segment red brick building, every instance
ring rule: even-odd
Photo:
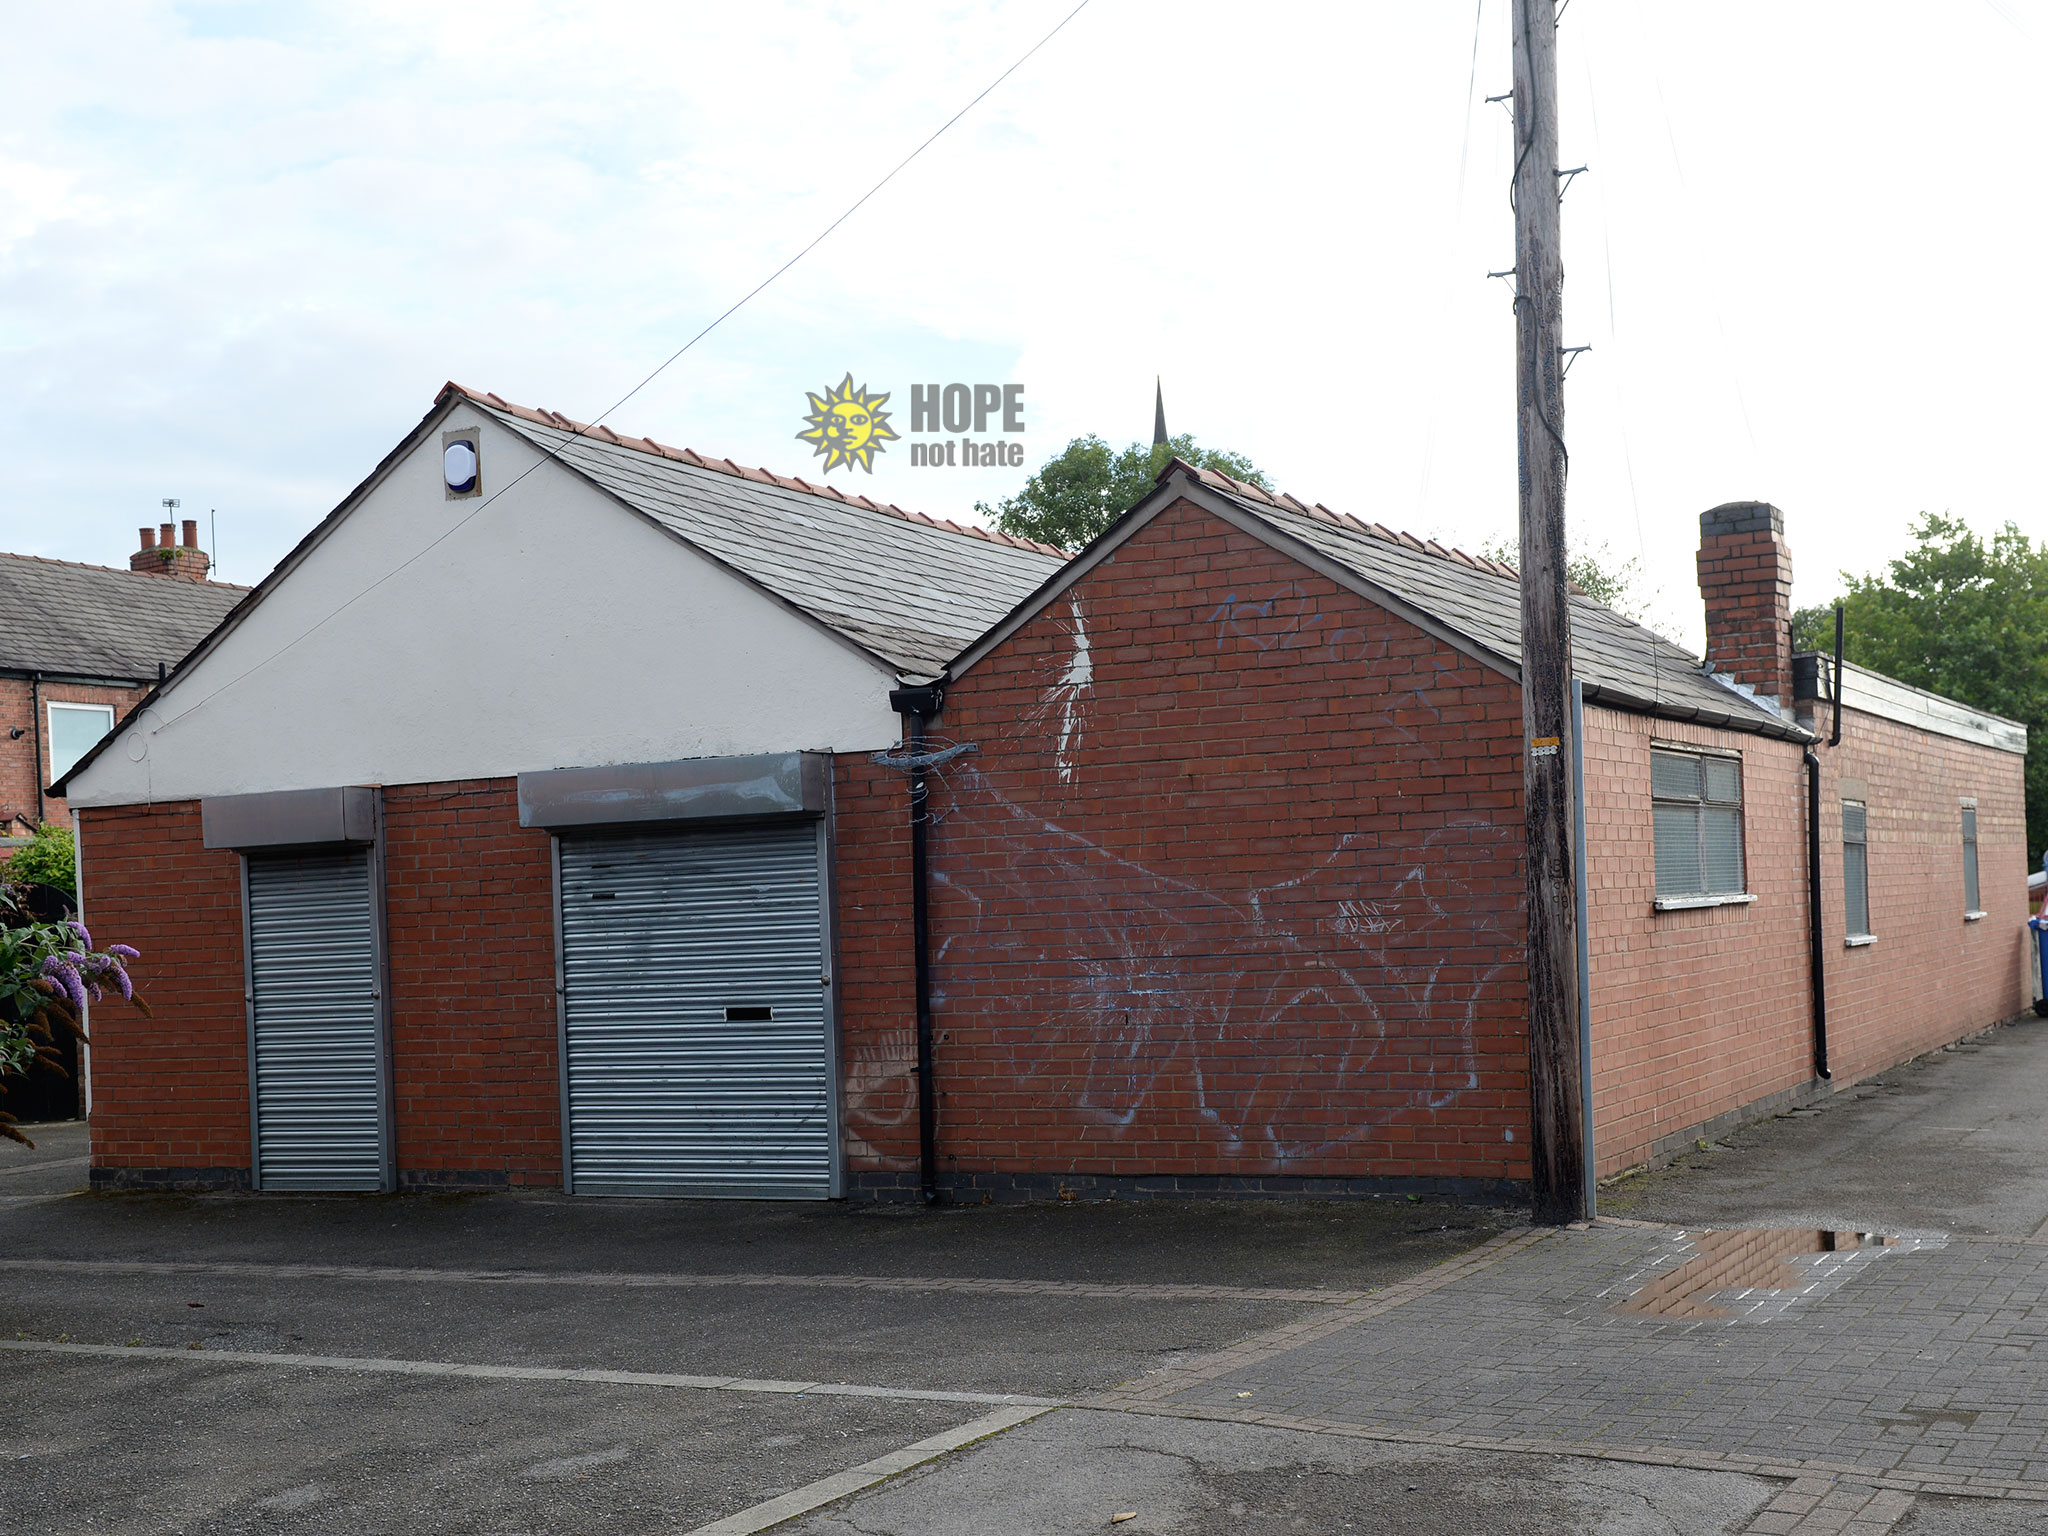
[[[450,387],[423,423],[73,779],[92,920],[140,946],[156,1020],[102,1019],[93,1060],[95,1180],[290,1188],[566,1182],[576,1192],[986,1198],[1128,1190],[1509,1193],[1527,1177],[1516,587],[1508,570],[1184,466],[1075,560]],[[1789,654],[1790,563],[1776,510],[1744,503],[1702,517],[1709,665],[1584,597],[1572,603],[1583,710],[1596,1149],[1607,1173],[1723,1121],[1838,1084],[2012,1015],[2023,1006],[2021,728],[1848,668],[1836,746],[1827,666]],[[1809,814],[1823,846],[1818,903],[1808,880]]]
[[[248,589],[207,581],[208,557],[197,545],[197,523],[186,520],[181,544],[173,542],[173,524],[144,529],[127,571],[21,555],[0,554],[0,858],[43,823],[69,820],[64,802],[45,793],[45,786],[66,773],[169,667],[175,666],[232,609]]]
[[[138,701],[163,670],[176,665],[238,602],[247,589],[207,581],[208,556],[197,547],[196,522],[186,521],[183,544],[174,543],[172,524],[142,531],[141,546],[124,570],[0,553],[0,861],[8,858],[44,824],[69,825],[67,804],[45,791],[50,781],[63,775]],[[57,1043],[64,1070],[37,1068],[0,1088],[0,1108],[25,1121],[73,1119],[81,1108],[75,1046],[68,1035]]]

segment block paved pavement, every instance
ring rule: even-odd
[[[1787,1476],[1826,1476],[1882,1489],[2048,1499],[2048,1246],[1940,1239],[1780,1258],[1789,1286],[1726,1288],[1689,1308],[1722,1315],[1658,1315],[1624,1309],[1702,1255],[1703,1239],[1671,1227],[1602,1223],[1590,1229],[1503,1239],[1458,1262],[1455,1282],[1433,1286],[1419,1276],[1403,1304],[1355,1320],[1326,1317],[1293,1326],[1314,1336],[1252,1339],[1189,1369],[1162,1372],[1091,1400],[1095,1405],[1444,1443],[1661,1459]]]

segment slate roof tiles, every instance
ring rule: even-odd
[[[173,667],[235,607],[249,589],[23,555],[0,553],[0,669],[135,683],[155,682],[159,663]]]
[[[1413,606],[1443,626],[1520,667],[1520,596],[1513,568],[1274,493],[1176,460],[1166,473],[1181,472]],[[1699,657],[1574,588],[1569,599],[1575,671],[1589,699],[1665,716],[1799,740],[1807,735],[1797,724],[1722,677],[1703,672]]]
[[[686,540],[910,675],[935,676],[954,655],[1043,583],[1066,559],[1062,551],[1047,545],[921,515],[822,485],[577,423],[557,413],[533,410],[451,384],[452,388],[494,419]]]

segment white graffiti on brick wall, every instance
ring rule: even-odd
[[[1069,663],[1058,684],[1052,692],[1059,714],[1059,733],[1055,748],[1055,765],[1061,784],[1071,783],[1076,775],[1072,753],[1079,734],[1079,723],[1086,696],[1093,683],[1093,664],[1087,625],[1078,594],[1069,596],[1071,627],[1069,631],[1072,647]]]
[[[1510,840],[1504,828],[1477,817],[1407,835],[1346,834],[1293,879],[1229,892],[1115,853],[1007,798],[973,767],[955,775],[933,869],[939,940],[934,956],[934,1013],[941,1029],[992,1030],[1003,1044],[1005,1090],[1060,1106],[1077,1121],[1119,1133],[1145,1121],[1157,1133],[1186,1105],[1205,1129],[1205,1150],[1280,1167],[1332,1153],[1400,1117],[1449,1107],[1480,1083],[1475,1043],[1480,995],[1508,966],[1511,914],[1479,907],[1463,896],[1460,866],[1473,854],[1492,861]]]
[[[978,765],[964,761],[942,777],[932,842],[935,895],[934,1014],[940,1030],[983,1030],[1001,1043],[1007,1090],[1046,1104],[1110,1140],[1158,1134],[1189,1112],[1202,1128],[1203,1151],[1278,1169],[1325,1157],[1397,1120],[1449,1109],[1479,1085],[1479,1002],[1494,981],[1520,965],[1517,895],[1474,896],[1470,867],[1513,868],[1520,849],[1515,828],[1480,812],[1422,829],[1351,832],[1300,853],[1296,871],[1232,887],[1182,877],[1186,843],[1120,852],[1005,794]],[[1297,583],[1194,615],[1214,628],[1216,648],[1293,649],[1366,664],[1389,656],[1388,640],[1326,619]],[[913,1114],[908,1033],[876,1044],[849,1073],[849,1129],[863,1151],[865,1128],[895,1142]],[[1402,654],[1401,684],[1372,697],[1369,724],[1376,736],[1398,738],[1418,770],[1436,758],[1436,744],[1394,717],[1442,718],[1426,682],[1457,663]],[[1023,740],[1051,743],[1055,781],[1071,783],[1070,731],[1059,709],[1082,698],[1095,680],[1079,603],[1072,608],[1074,650],[1062,679],[1019,727]]]
[[[1070,593],[1063,610],[1052,610],[1049,618],[1067,642],[1067,659],[1055,683],[1044,689],[1035,703],[1020,716],[1017,735],[1025,740],[1051,736],[1053,765],[1060,786],[1073,786],[1079,776],[1077,753],[1085,736],[1094,683],[1094,663],[1087,619],[1079,593]]]

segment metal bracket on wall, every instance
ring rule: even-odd
[[[940,766],[963,755],[979,752],[976,743],[957,743],[944,748],[928,752],[915,753],[887,750],[872,754],[871,760],[878,765],[902,771],[910,771]]]

